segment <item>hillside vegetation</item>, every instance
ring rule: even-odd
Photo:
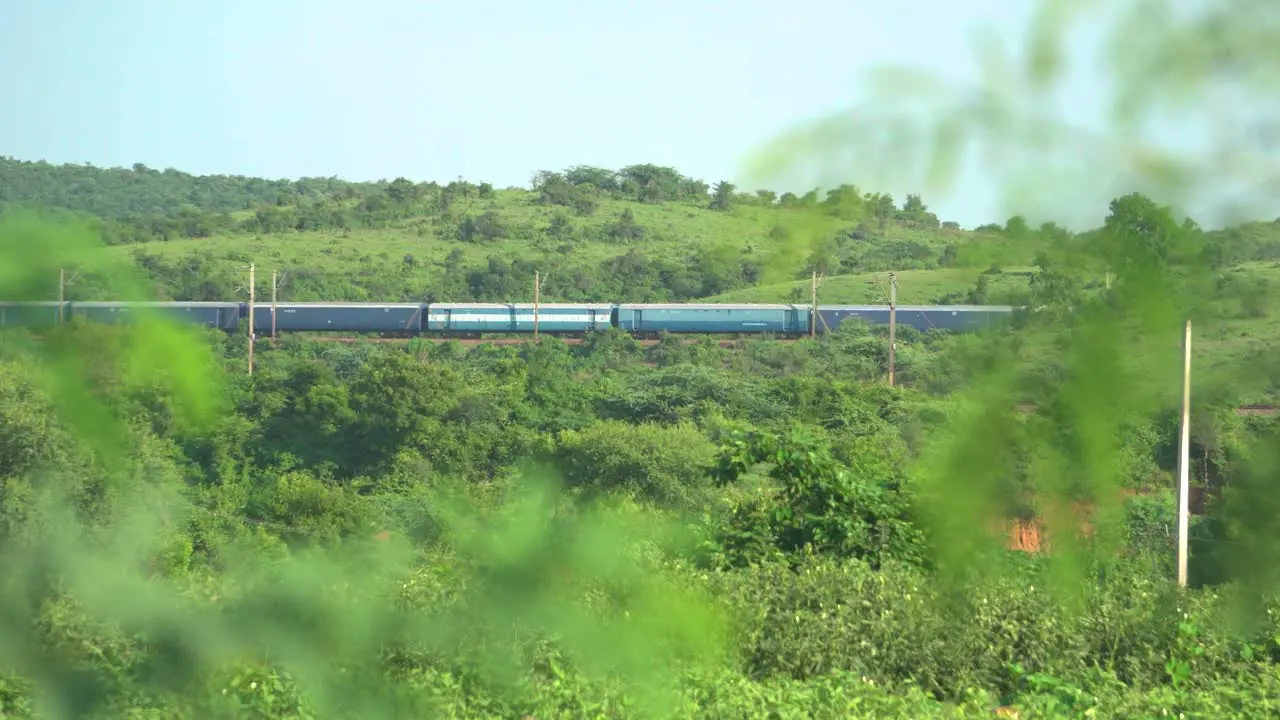
[[[531,189],[496,189],[486,183],[389,181],[354,183],[331,178],[272,180],[231,176],[195,176],[174,170],[97,168],[0,159],[0,208],[35,205],[46,211],[85,219],[107,245],[100,257],[85,257],[65,292],[68,299],[118,299],[112,272],[95,272],[95,264],[129,263],[141,269],[159,300],[245,300],[248,263],[256,263],[258,298],[270,297],[273,272],[281,301],[532,301],[534,271],[541,272],[543,301],[635,302],[708,300],[718,302],[809,302],[811,273],[821,273],[819,302],[833,304],[888,303],[888,271],[898,275],[898,301],[903,304],[1025,304],[1046,293],[1033,291],[1041,263],[1063,263],[1092,233],[1072,234],[1049,223],[1033,229],[1021,216],[968,231],[938,218],[916,194],[901,200],[849,186],[801,195],[743,191],[724,181],[711,185],[666,167],[638,165],[616,171],[587,167],[535,174]],[[1203,232],[1204,262],[1218,274],[1211,324],[1201,328],[1197,356],[1228,375],[1269,355],[1280,326],[1273,325],[1280,272],[1279,220]],[[1066,269],[1087,293],[1105,286],[1106,268],[1095,261]],[[57,297],[56,270],[47,283],[32,299]]]
[[[949,294],[969,292],[981,272],[1003,264],[1031,265],[1045,240],[1063,234],[1051,226],[1032,231],[1017,219],[969,232],[937,218],[917,195],[902,200],[849,187],[802,195],[741,191],[725,181],[712,186],[665,167],[641,165],[614,171],[583,167],[537,174],[531,190],[496,189],[485,183],[395,181],[357,184],[328,179],[278,181],[233,177],[197,177],[171,170],[95,168],[0,160],[0,203],[36,204],[91,216],[105,242],[146,269],[163,298],[182,300],[227,299],[245,282],[244,266],[254,261],[267,288],[272,270],[282,274],[284,298],[296,300],[528,300],[535,268],[545,275],[543,290],[547,300],[680,301],[737,292],[770,296],[772,286],[808,278],[811,271],[836,276],[888,271],[948,269],[927,287],[904,284],[905,301],[934,302]],[[109,290],[87,280],[71,290],[73,297],[103,299]],[[832,302],[855,301],[854,296],[836,291]],[[998,300],[1013,300],[1016,283]]]
[[[1057,717],[1267,717],[1280,703],[1280,617],[1274,585],[1276,420],[1234,413],[1235,405],[1274,398],[1276,225],[1263,223],[1208,233],[1137,193],[1114,200],[1100,228],[1079,235],[1014,219],[968,232],[939,221],[916,196],[902,203],[850,188],[799,197],[740,192],[651,166],[541,174],[530,191],[469,184],[282,182],[5,162],[0,190],[0,294],[38,298],[70,266],[72,299],[145,291],[172,299],[231,299],[254,261],[263,295],[278,268],[287,299],[528,299],[534,269],[548,275],[544,298],[804,300],[817,270],[824,302],[882,302],[886,270],[899,274],[901,302],[1025,302],[1037,308],[1006,329],[969,337],[899,330],[894,387],[888,387],[885,329],[848,325],[814,340],[640,344],[614,329],[572,346],[553,338],[511,346],[432,343],[336,345],[295,337],[257,345],[255,372],[246,375],[247,336],[159,326],[63,326],[38,338],[6,330],[0,348],[0,714],[6,717],[259,718],[497,717],[914,718]],[[1199,332],[1191,474],[1197,499],[1190,589],[1174,585],[1171,480],[1177,470],[1179,327],[1190,316]],[[1070,504],[1096,532],[1076,534],[1058,511]],[[1036,556],[1008,550],[1010,533],[1053,551]]]

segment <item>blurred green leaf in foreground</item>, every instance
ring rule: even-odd
[[[176,422],[192,437],[214,429],[222,416],[228,381],[201,333],[152,316],[123,331],[87,326],[50,327],[38,338],[6,333],[0,364],[15,392],[1,412],[22,412],[25,382],[42,388],[56,405],[56,415],[89,454],[28,478],[0,478],[0,495],[11,512],[0,537],[0,667],[32,682],[57,716],[76,717],[113,710],[103,704],[111,694],[110,657],[88,669],[78,659],[87,640],[47,635],[51,615],[93,634],[121,632],[143,639],[151,656],[142,689],[158,697],[204,687],[224,676],[229,662],[246,669],[265,663],[288,670],[321,717],[390,717],[426,711],[403,703],[385,670],[388,663],[406,673],[430,659],[473,669],[484,681],[511,686],[529,661],[530,638],[555,643],[581,673],[620,683],[638,711],[668,708],[672,667],[716,656],[721,624],[706,598],[664,572],[673,537],[663,522],[631,506],[566,508],[547,473],[527,472],[521,493],[492,513],[437,492],[431,505],[458,576],[445,593],[421,549],[395,539],[346,542],[334,549],[287,551],[262,536],[202,537],[218,565],[190,574],[162,572],[166,558],[191,552],[190,527],[199,493],[161,445],[111,400],[118,393],[161,388]],[[0,215],[0,297],[43,298],[56,283],[58,267],[92,262],[97,244],[89,227],[11,210]],[[140,299],[144,284],[125,266],[106,269]],[[234,704],[197,712],[236,715]]]
[[[194,717],[236,716],[236,693],[275,693],[283,680],[268,678],[263,666],[286,668],[316,707],[289,710],[293,716],[390,717],[424,711],[399,694],[384,669],[423,674],[443,662],[502,685],[539,640],[556,643],[581,670],[616,677],[650,709],[663,708],[675,666],[716,657],[720,624],[705,597],[667,569],[669,536],[652,516],[629,507],[565,508],[538,473],[529,473],[529,489],[491,513],[433,494],[430,504],[452,557],[442,560],[400,540],[352,542],[330,550],[288,551],[264,535],[199,536],[218,566],[187,574],[158,572],[168,558],[191,552],[190,527],[201,492],[167,448],[114,406],[104,393],[163,388],[177,422],[195,435],[218,425],[226,380],[199,334],[155,319],[125,333],[60,330],[0,348],[0,380],[14,380],[10,407],[22,411],[25,382],[43,387],[85,453],[57,472],[4,480],[5,503],[21,499],[22,517],[6,517],[0,561],[0,668],[31,680],[62,717],[108,714],[115,669],[140,652],[151,657],[134,713],[195,686],[227,701],[191,710]],[[791,132],[761,154],[756,171],[774,176],[815,164],[824,180],[855,180],[868,188],[904,184],[944,187],[976,145],[988,175],[1015,206],[1072,207],[1100,190],[1115,198],[1103,228],[1047,253],[1038,293],[1052,311],[1024,339],[992,346],[976,382],[956,405],[949,436],[929,442],[916,470],[940,568],[959,577],[982,557],[975,531],[1007,497],[1009,475],[1026,473],[1054,527],[1070,526],[1067,502],[1088,500],[1104,518],[1117,501],[1118,432],[1127,419],[1176,404],[1181,322],[1199,312],[1207,277],[1201,235],[1169,207],[1207,219],[1257,213],[1276,190],[1274,83],[1280,82],[1277,10],[1272,3],[1075,2],[1041,2],[1018,62],[1004,56],[996,37],[981,38],[982,86],[969,92],[909,69],[876,75],[854,110]],[[0,216],[0,297],[53,299],[58,268],[99,258],[91,229],[9,210]],[[1231,500],[1241,549],[1235,575],[1265,590],[1280,562],[1272,526],[1280,515],[1274,455],[1264,445]],[[1093,126],[1064,123],[1053,90],[1065,82],[1073,33],[1090,35],[1088,20],[1104,17],[1108,115]],[[1052,278],[1081,266],[1115,273],[1113,291],[1085,298],[1054,292]],[[1058,361],[1051,373],[1019,363],[1022,342],[1051,346]],[[1200,143],[1174,148],[1155,141],[1172,123],[1199,130]],[[1083,551],[1060,553],[1064,591],[1083,573]],[[145,298],[144,284],[121,266],[119,298]],[[1028,395],[1045,411],[1034,419],[1015,418],[1012,405]],[[115,634],[137,636],[145,649],[123,642],[104,648],[95,639]]]
[[[1182,327],[1185,319],[1207,320],[1212,280],[1203,233],[1187,216],[1218,223],[1273,216],[1280,183],[1280,42],[1280,5],[1266,0],[1213,0],[1204,2],[1040,0],[1018,45],[991,31],[974,37],[978,82],[969,86],[912,68],[878,69],[848,110],[802,124],[753,155],[749,171],[760,183],[801,182],[915,189],[939,200],[968,170],[993,186],[1009,212],[1069,221],[1098,227],[1097,213],[1113,200],[1101,228],[1046,248],[1034,297],[1044,310],[1017,344],[993,345],[950,425],[952,436],[932,442],[917,467],[941,565],[957,575],[983,568],[975,554],[998,539],[974,533],[993,509],[1008,501],[1010,475],[1027,475],[1057,544],[1069,546],[1054,556],[1069,587],[1081,587],[1082,547],[1073,548],[1071,525],[1070,503],[1091,505],[1104,540],[1119,505],[1120,432],[1127,421],[1176,408],[1180,399]],[[1280,552],[1274,541],[1280,468],[1264,442],[1254,462],[1227,494],[1226,513],[1237,549],[1225,562],[1252,595],[1272,589]],[[1054,277],[1113,275],[1115,287],[1088,297],[1049,294]],[[1053,367],[1020,361],[1037,342],[1052,349]],[[1032,398],[1043,411],[1033,419],[1017,417],[1012,407]],[[1091,98],[1100,110],[1092,118],[1087,111]]]

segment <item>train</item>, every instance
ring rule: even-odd
[[[490,335],[544,334],[576,337],[614,327],[638,337],[655,337],[665,334],[806,336],[812,331],[825,335],[848,321],[888,325],[891,311],[887,305],[818,305],[816,314],[808,304],[651,303],[647,304],[605,303],[375,303],[285,302],[255,305],[252,310],[254,336],[276,333],[332,332],[400,337],[430,336],[475,338]],[[233,332],[250,317],[250,304],[243,302],[0,302],[0,327],[47,327],[71,320],[113,324],[127,323],[148,312],[191,324]],[[975,331],[1008,321],[1017,308],[1009,306],[945,305],[897,305],[896,324],[921,330]]]

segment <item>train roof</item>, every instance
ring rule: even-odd
[[[420,309],[424,303],[394,303],[360,302],[341,303],[329,302],[276,302],[275,307],[333,308],[337,309],[364,308],[368,309],[385,308],[410,309]],[[272,307],[272,303],[258,301],[254,303],[255,310],[268,310]]]
[[[428,306],[433,310],[438,309],[492,309],[496,308],[511,309],[526,309],[531,310],[535,308],[534,303],[432,303]],[[540,303],[536,306],[540,309],[581,309],[585,308],[601,310],[612,310],[613,303]]]
[[[940,312],[1010,312],[1014,310],[1014,306],[995,305],[897,305],[896,310],[901,311]],[[819,310],[850,310],[889,311],[889,305],[819,305]]]
[[[131,308],[135,307],[150,308],[183,307],[199,308],[200,307],[217,308],[236,307],[240,304],[236,302],[192,301],[170,301],[166,302],[154,301],[127,301],[123,302],[117,301],[74,301],[69,303],[75,307],[122,307]]]
[[[632,304],[618,304],[619,309],[654,309],[677,310],[682,309],[705,310],[794,310],[799,309],[808,310],[809,305],[787,304],[761,304],[739,303],[646,303]]]

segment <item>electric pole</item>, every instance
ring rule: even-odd
[[[277,277],[277,272],[273,270],[272,277],[272,301],[271,318],[272,322],[271,333],[271,337],[274,342],[278,333],[276,332],[277,326],[276,322],[277,314],[277,292],[278,288]]]
[[[889,291],[889,340],[888,363],[888,383],[891,388],[894,384],[895,363],[896,355],[896,293],[897,285],[896,274],[889,273],[890,286]]]
[[[64,268],[60,268],[59,271],[58,309],[57,314],[59,324],[65,323],[65,289],[78,278],[78,273],[73,273],[71,277],[67,278]]]
[[[809,335],[811,339],[816,336],[817,317],[817,274],[816,270],[812,273],[811,284],[811,301],[810,320]]]
[[[533,335],[536,341],[538,337],[539,327],[540,291],[541,279],[540,272],[535,271],[534,286],[534,301],[533,324]]]
[[[249,285],[248,318],[249,322],[248,335],[249,339],[248,352],[248,375],[252,377],[254,365],[254,351],[255,333],[254,329],[255,273],[255,268],[254,264],[250,264],[249,269]]]
[[[1178,515],[1177,524],[1177,580],[1179,587],[1185,587],[1187,583],[1188,549],[1189,515],[1189,444],[1191,353],[1191,321],[1187,320],[1185,329],[1184,348],[1184,368],[1181,431],[1179,455]]]

